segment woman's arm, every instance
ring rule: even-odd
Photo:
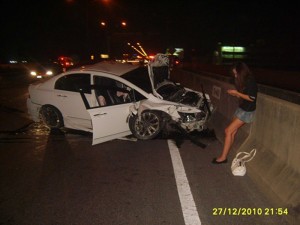
[[[255,101],[248,96],[250,95],[247,95],[237,91],[238,90],[232,89],[228,90],[227,89],[227,93],[233,96],[244,99],[248,101],[252,102]]]

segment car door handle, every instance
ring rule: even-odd
[[[106,113],[100,113],[93,115],[94,116],[100,116],[108,114]]]
[[[61,97],[66,97],[68,96],[59,94],[56,96]]]

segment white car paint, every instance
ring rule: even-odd
[[[133,103],[126,104],[116,105],[108,107],[99,107],[87,110],[91,117],[93,126],[93,145],[106,141],[126,136],[131,134],[127,121],[130,112],[129,110]]]
[[[65,127],[73,129],[78,129],[86,131],[92,131],[92,126],[90,117],[82,101],[79,93],[72,92],[60,90],[54,90],[54,82],[60,77],[52,77],[56,79],[49,80],[44,83],[40,83],[36,85],[30,85],[29,90],[30,97],[27,101],[27,106],[29,110],[29,114],[36,123],[40,121],[39,111],[42,106],[47,104],[52,105],[59,109],[63,115],[64,123]],[[90,104],[93,104],[92,97],[90,94],[85,94]]]

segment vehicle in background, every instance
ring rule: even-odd
[[[23,64],[26,69],[27,72],[31,78],[38,79],[48,78],[56,75],[63,72],[63,68],[58,64],[53,62],[41,62],[43,63],[37,62],[31,62],[29,63]]]
[[[58,58],[58,62],[62,67],[64,71],[65,71],[71,67],[75,66],[74,65],[74,62],[72,58],[70,57],[65,56],[61,56],[59,57]]]
[[[29,89],[29,96],[27,103],[29,115],[36,122],[42,121],[50,128],[68,128],[86,131],[93,133],[93,145],[132,134],[139,139],[144,140],[154,139],[163,130],[172,125],[176,126],[183,132],[201,131],[205,129],[207,121],[211,114],[213,107],[209,95],[186,88],[169,80],[169,63],[167,55],[159,54],[146,66],[141,66],[111,61],[105,61],[92,65],[71,69],[64,73],[37,84],[30,84]]]

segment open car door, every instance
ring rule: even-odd
[[[81,95],[92,121],[93,131],[93,140],[92,145],[98,144],[104,142],[122,137],[126,136],[131,134],[128,123],[127,124],[127,119],[130,113],[129,108],[134,103],[128,103],[108,106],[91,108],[84,94],[82,92]]]

